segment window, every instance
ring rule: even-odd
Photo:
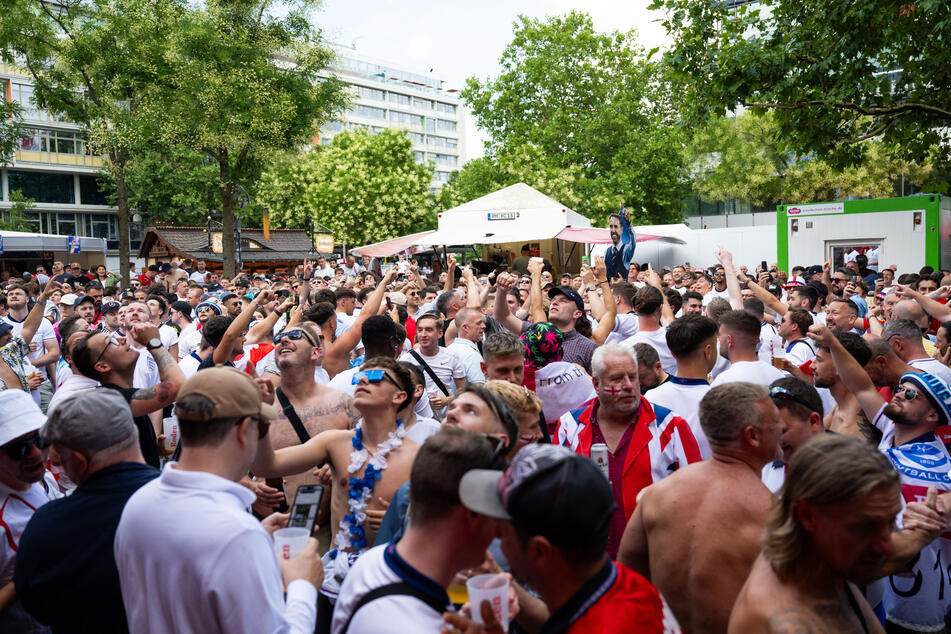
[[[57,228],[56,233],[60,235],[81,235],[77,231],[76,215],[69,213],[59,213],[57,216]]]
[[[453,114],[453,116],[456,112],[456,107],[455,105],[439,102],[437,102],[437,111],[442,113]]]
[[[423,134],[412,132],[408,133],[408,135],[412,143],[420,145],[424,144],[424,140],[425,138]]]
[[[438,182],[447,182],[450,177],[450,172],[440,171],[435,171],[435,180]]]
[[[429,135],[427,143],[432,146],[451,149],[456,149],[458,145],[457,139],[432,135]]]
[[[430,100],[415,98],[413,100],[413,106],[418,109],[432,110],[433,106],[433,102]]]
[[[343,123],[335,120],[328,123],[324,125],[321,129],[322,132],[329,133],[335,133],[343,131]]]
[[[384,119],[386,118],[386,110],[382,108],[378,108],[364,105],[357,105],[353,112],[359,116],[371,118]]]
[[[434,132],[436,128],[436,119],[424,117],[425,128],[427,132]]]
[[[107,205],[108,201],[104,192],[99,189],[98,177],[91,175],[79,175],[80,187],[80,203],[87,205]]]
[[[407,113],[391,110],[390,113],[390,119],[391,121],[409,125],[416,127],[422,127],[423,123],[423,117],[418,115],[414,115]]]
[[[456,166],[458,161],[457,157],[453,155],[439,154],[435,154],[435,160],[437,165],[444,166]]]
[[[400,93],[389,92],[389,101],[400,105],[409,106],[411,102],[411,98],[407,95],[399,94]]]
[[[8,170],[8,185],[10,191],[19,190],[26,196],[38,203],[52,203],[75,204],[75,192],[72,174],[65,174],[21,171],[15,170]]]
[[[383,90],[375,89],[362,86],[356,86],[356,90],[358,97],[365,99],[369,99],[381,101],[385,101],[385,94]]]
[[[456,122],[439,119],[437,122],[437,129],[440,131],[456,131]]]
[[[23,132],[19,141],[19,149],[23,151],[34,151],[76,155],[83,154],[85,145],[80,134],[75,132],[27,128]]]
[[[415,151],[413,152],[414,156],[414,160],[415,159],[417,163],[424,163],[425,161],[425,153],[421,151]]]
[[[117,216],[109,214],[92,214],[87,216],[89,229],[88,235],[92,237],[103,238],[107,240],[118,240],[118,235]]]

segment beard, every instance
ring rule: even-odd
[[[832,380],[821,378],[817,375],[815,377],[815,387],[820,388],[831,388],[833,384]]]
[[[901,424],[905,425],[912,424],[916,424],[919,420],[911,420],[905,416],[899,407],[889,402],[884,408],[883,413],[897,424]]]

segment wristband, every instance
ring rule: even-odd
[[[603,284],[607,284],[608,282],[607,278],[606,280],[598,281],[598,285]]]
[[[276,308],[272,309],[272,314],[280,315],[283,314],[283,310],[282,312],[279,308]]]

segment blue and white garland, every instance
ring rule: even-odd
[[[366,512],[369,501],[372,497],[376,482],[382,477],[382,473],[387,467],[386,459],[389,453],[401,446],[407,433],[403,426],[402,420],[398,418],[395,432],[389,432],[387,440],[378,445],[376,453],[372,454],[364,447],[362,423],[358,426],[352,439],[353,451],[350,455],[349,474],[357,473],[367,463],[363,477],[350,476],[348,499],[349,512],[341,521],[334,539],[335,548],[328,552],[324,558],[325,570],[333,572],[326,575],[322,591],[330,596],[335,596],[343,579],[358,556],[370,546],[365,533]],[[338,557],[342,553],[347,556]]]

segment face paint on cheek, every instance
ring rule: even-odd
[[[621,388],[613,387],[604,387],[603,390],[606,394],[615,395],[621,394],[623,390]]]

